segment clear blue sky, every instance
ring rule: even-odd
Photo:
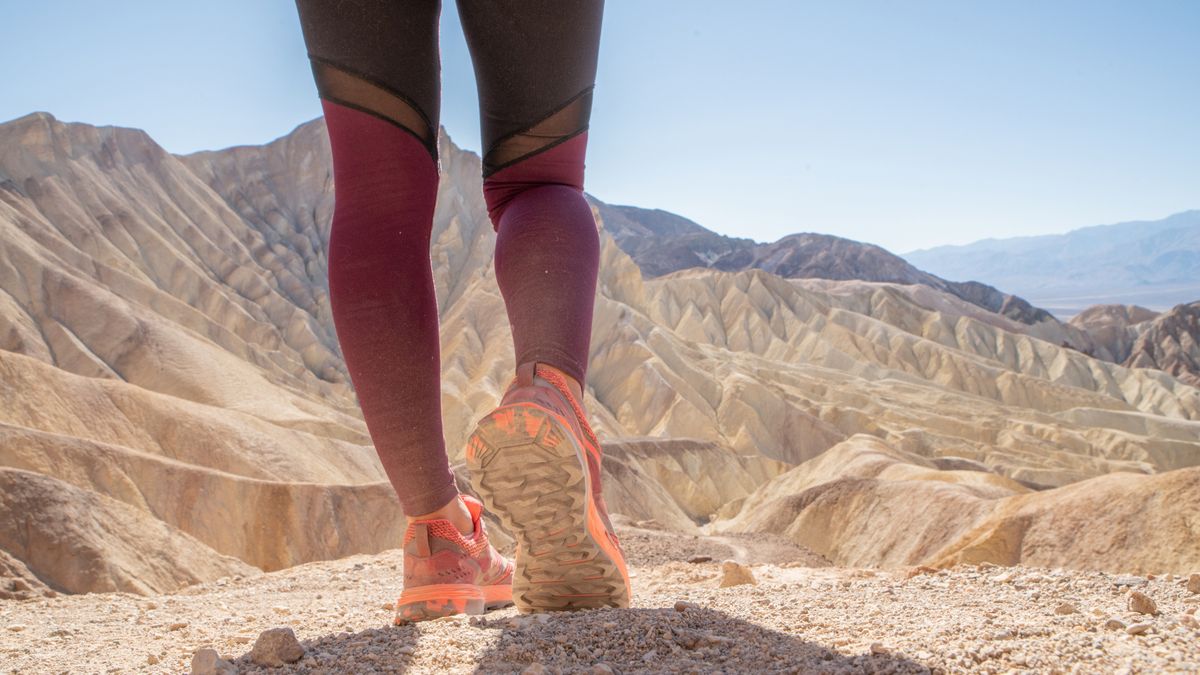
[[[668,209],[723,233],[769,240],[797,230],[825,232],[880,244],[897,251],[995,236],[1056,232],[1092,224],[1159,218],[1200,204],[1200,1],[1142,1],[846,2],[663,0],[607,0],[589,150],[586,189],[607,202]],[[144,128],[172,153],[266,142],[321,114],[293,4],[286,0],[209,0],[205,2],[5,0],[0,5],[0,121],[43,109],[63,120]],[[442,3],[443,123],[459,146],[480,150],[474,80],[453,0]]]

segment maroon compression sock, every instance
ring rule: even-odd
[[[438,169],[428,149],[411,133],[373,115],[325,100],[322,104],[332,149],[335,181],[335,206],[328,253],[330,302],[338,338],[370,434],[383,467],[396,490],[406,515],[418,515],[437,510],[458,494],[445,452],[441,421],[438,316],[429,252],[431,230],[439,177]]]
[[[495,263],[497,281],[504,298],[512,330],[517,365],[536,360],[559,368],[582,384],[586,374],[599,259],[599,239],[592,211],[583,194],[584,159],[588,137],[586,131],[493,173],[484,182],[484,193],[497,236]]]

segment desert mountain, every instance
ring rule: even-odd
[[[1200,301],[1180,305],[1160,314],[1138,306],[1102,305],[1089,308],[1072,318],[1070,325],[1086,333],[1087,339],[1082,342],[1090,345],[1089,354],[1134,368],[1156,368],[1172,374],[1182,381],[1195,385],[1200,384]]]
[[[1088,308],[1071,318],[1069,324],[1087,333],[1092,339],[1092,355],[1117,363],[1123,363],[1129,358],[1135,342],[1151,321],[1157,317],[1158,313],[1143,307],[1132,305],[1097,305]]]
[[[176,157],[139,130],[62,122],[44,112],[0,124],[0,469],[13,488],[0,503],[0,519],[24,526],[0,528],[0,547],[14,561],[3,568],[59,591],[114,590],[157,593],[246,566],[267,570],[396,547],[403,522],[358,411],[330,318],[324,266],[334,191],[324,124],[317,119],[272,142]],[[687,269],[648,279],[618,245],[598,207],[603,256],[585,404],[606,447],[606,493],[613,511],[684,534],[720,526],[724,518],[750,529],[736,507],[794,472],[863,434],[901,453],[907,464],[950,462],[1015,491],[1093,485],[1115,473],[1140,477],[1164,495],[1163,520],[1187,510],[1188,468],[1200,465],[1200,390],[1163,371],[1108,363],[1062,344],[1082,345],[1086,332],[1055,320],[1030,324],[918,281],[790,279],[763,269]],[[441,135],[442,174],[432,248],[442,326],[443,406],[448,447],[456,462],[473,422],[495,405],[512,369],[512,343],[490,263],[494,237],[482,200],[479,159]],[[1139,565],[1169,569],[1188,561],[1155,539]],[[88,526],[68,527],[71,504],[93,504]],[[46,550],[90,552],[87,571]],[[899,528],[922,512],[886,516],[875,524]],[[1046,558],[1078,552],[1046,536]],[[1106,568],[1135,563],[1099,557],[1074,565]],[[895,564],[897,559],[863,549],[863,564]],[[187,559],[145,554],[166,548]]]
[[[1200,209],[1179,213],[1157,221],[1140,221],[1082,228],[1065,234],[985,240],[962,246],[946,246],[906,253],[903,258],[915,265],[947,279],[976,279],[1017,294],[1066,318],[1089,306],[1114,302],[1135,303],[1159,311],[1200,298]]]
[[[700,267],[728,271],[762,269],[786,278],[872,281],[925,285],[958,297],[994,313],[998,313],[1025,324],[1054,323],[1053,317],[1022,299],[978,282],[950,282],[918,269],[901,258],[880,247],[825,234],[805,233],[793,234],[771,243],[759,243],[749,239],[728,237],[711,231],[686,218],[660,210],[607,204],[590,197],[620,249],[630,256],[646,276],[654,277],[685,269]]]
[[[733,517],[720,523],[721,530],[735,532],[779,532],[840,566],[882,565],[889,566],[920,565],[944,566],[985,562],[1013,565],[1144,571],[1169,569],[1186,570],[1200,567],[1200,524],[1186,514],[1200,511],[1200,467],[1149,476],[1118,472],[1046,491],[1033,491],[976,463],[948,457],[926,458],[902,451],[870,436],[854,436],[822,455],[772,480],[742,502]],[[1163,503],[1162,494],[1172,494],[1187,504]]]
[[[1131,352],[1124,364],[1129,367],[1156,368],[1172,374],[1181,381],[1200,387],[1200,301],[1178,306],[1152,320],[1141,333],[1131,348]]]

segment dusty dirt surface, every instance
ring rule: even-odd
[[[0,673],[122,672],[188,673],[196,650],[210,647],[242,673],[435,672],[557,673],[718,672],[986,672],[1200,672],[1200,594],[1187,590],[1188,580],[1177,575],[1153,578],[1045,569],[960,566],[952,570],[862,570],[822,566],[819,557],[791,546],[795,558],[783,561],[789,544],[741,537],[731,541],[628,530],[623,534],[633,565],[634,609],[520,616],[513,608],[395,628],[390,604],[398,593],[402,557],[399,551],[303,565],[280,572],[193,586],[170,595],[92,594],[0,602]],[[261,631],[280,627],[291,627],[306,651],[296,663],[275,669],[254,665],[249,654]],[[743,557],[758,583],[718,588],[724,558]],[[1138,613],[1128,607],[1131,590],[1151,598],[1158,614]],[[755,562],[754,554],[772,555],[772,565]],[[686,562],[709,554],[711,562]]]

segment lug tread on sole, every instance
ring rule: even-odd
[[[519,543],[513,586],[513,600],[520,611],[561,610],[629,605],[622,572],[589,533],[586,524],[587,482],[576,446],[567,429],[550,414],[534,406],[516,405],[501,408],[479,422],[472,439],[477,452],[468,459],[472,485],[490,512],[499,517],[507,529],[516,535]]]

